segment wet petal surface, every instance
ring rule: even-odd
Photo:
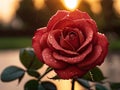
[[[66,57],[55,52],[53,53],[53,57],[58,60],[63,61],[68,63],[73,64],[80,62],[83,60],[84,60],[84,59],[92,50],[92,45],[89,45],[87,49],[82,53],[77,56],[73,57],[69,56],[70,57]]]
[[[78,55],[78,53],[70,50],[67,50],[61,47],[59,43],[56,41],[55,34],[57,33],[61,33],[61,30],[55,30],[51,32],[50,32],[48,36],[48,43],[52,45],[52,47],[56,49],[57,50],[63,51],[64,52],[68,54]]]
[[[67,65],[67,63],[60,61],[56,60],[52,55],[52,51],[49,49],[48,48],[44,49],[44,51],[42,53],[43,58],[45,63],[46,64],[53,68],[60,69],[65,68]]]
[[[52,29],[54,25],[55,24],[60,20],[64,18],[65,16],[69,14],[69,12],[64,10],[58,10],[56,14],[51,17],[47,25],[47,27],[48,31],[52,30]]]
[[[42,28],[41,28],[37,30],[32,40],[32,46],[34,49],[35,53],[39,59],[39,60],[43,62],[42,53],[42,47],[40,45],[40,41],[42,36],[45,32],[47,29],[46,27]]]
[[[96,62],[100,56],[102,52],[102,47],[99,45],[96,46],[95,45],[91,53],[87,58],[86,56],[86,59],[77,64],[78,67],[84,70],[88,70],[92,68],[94,68],[92,67],[96,65],[95,61]]]
[[[75,66],[71,66],[67,67],[68,68],[57,70],[59,69],[55,69],[55,72],[63,79],[67,79],[74,78],[81,77],[88,71],[82,70],[80,69]]]

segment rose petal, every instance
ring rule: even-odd
[[[100,56],[102,52],[102,47],[99,45],[98,45],[94,47],[92,53],[87,57],[86,58],[86,59],[82,61],[77,64],[78,67],[84,70],[89,70],[95,66],[96,66],[96,63],[95,63],[98,59]]]
[[[86,19],[86,24],[88,24],[92,29],[94,33],[93,36],[94,37],[92,41],[93,44],[96,44],[97,40],[97,33],[98,31],[96,23],[93,19]]]
[[[96,33],[98,30],[96,23],[93,19],[86,19],[86,24],[87,24],[91,27],[92,27],[93,32]]]
[[[88,47],[83,53],[78,55],[79,56],[74,57],[68,56],[70,57],[66,57],[55,52],[53,53],[53,57],[58,60],[63,61],[68,63],[73,64],[80,62],[83,60],[84,60],[84,59],[92,50],[92,45],[89,45]]]
[[[89,15],[85,12],[83,12],[79,10],[75,10],[75,11],[69,13],[69,16],[65,17],[70,19],[72,20],[81,19],[91,19]]]
[[[46,27],[42,28],[41,28],[36,31],[34,37],[32,39],[32,46],[34,49],[35,53],[39,60],[43,62],[42,53],[42,48],[40,46],[40,40],[42,36],[42,34],[43,36],[46,30]]]
[[[64,10],[58,10],[56,14],[52,16],[47,25],[47,29],[50,30],[51,30],[56,23],[60,20],[62,19],[67,15],[68,15],[69,12]]]
[[[76,26],[75,28],[73,27],[74,28],[69,27],[65,27],[67,28],[64,28],[62,32],[63,32],[62,35],[63,33],[63,37],[67,37],[65,36],[70,32],[76,32],[74,33],[78,34],[79,38],[79,41],[81,45],[83,43],[85,39],[84,34],[80,31],[82,30],[79,30]],[[64,32],[68,32],[66,33],[64,35]]]
[[[80,30],[76,28],[75,30],[78,34],[80,43],[80,45],[84,42],[85,38],[83,34]]]
[[[70,27],[66,28],[65,31],[64,29],[61,35],[60,44],[63,48],[74,51],[80,47],[80,45],[84,42],[84,38],[85,39],[83,34],[79,29],[75,28],[68,28]],[[77,38],[73,38],[76,40],[70,40],[69,42],[69,38],[67,41],[66,38],[68,36],[65,36],[71,32],[76,33],[77,37],[76,35]],[[68,33],[64,35],[64,32],[66,32]]]
[[[64,48],[65,49],[69,50],[74,51],[74,49],[72,45],[67,41],[65,40],[63,35],[62,33],[60,40],[60,46]]]
[[[69,79],[74,78],[81,77],[88,71],[82,70],[80,69],[75,66],[70,66],[64,69],[62,69],[58,70],[60,69],[55,69],[55,71],[58,75],[60,78],[65,79]]]
[[[80,46],[80,42],[78,33],[72,28],[69,28],[72,30],[68,30],[68,31],[67,35],[64,36],[63,34],[65,30],[61,33],[60,44],[63,48],[74,51],[76,51],[76,48],[77,50]]]
[[[58,20],[60,21],[55,24],[54,25],[52,29],[54,30],[57,29],[64,29],[66,27],[73,27],[75,25],[73,21],[69,19],[61,19],[63,20]]]
[[[47,42],[48,33],[46,33],[42,35],[40,41],[40,46],[42,50],[43,50],[43,49],[48,47]]]
[[[90,27],[90,25],[86,23],[86,20],[82,19],[83,20],[79,20],[75,21],[76,26],[80,29],[86,38],[84,42],[77,51],[79,51],[87,45],[93,40],[93,35],[97,33],[94,33],[92,27]]]
[[[100,65],[101,65],[102,62],[103,64],[104,59],[108,52],[108,46],[109,44],[107,39],[104,34],[98,33],[98,45],[100,45],[101,46],[103,50],[101,55],[97,61],[98,61],[97,64]]]
[[[69,32],[67,36],[66,35],[65,39],[74,49],[75,50],[79,48],[80,46],[80,42],[78,34],[75,32]]]
[[[68,65],[66,63],[61,61],[55,60],[55,59],[52,55],[52,51],[50,49],[46,48],[47,49],[44,49],[42,53],[43,59],[45,63],[46,64],[51,67],[57,69],[62,69],[66,67]]]
[[[87,35],[86,39],[77,51],[79,51],[86,46],[92,41],[93,37],[93,32],[91,31],[92,30],[88,28],[87,31],[89,29],[89,32],[85,35]]]
[[[51,31],[48,36],[48,43],[52,45],[52,47],[56,49],[57,50],[63,51],[64,52],[68,54],[77,55],[78,55],[78,53],[73,51],[67,50],[62,48],[56,40],[54,36],[55,34],[59,32],[60,34],[61,32],[61,30],[53,30],[55,31]]]

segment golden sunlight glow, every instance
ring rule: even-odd
[[[120,0],[115,0],[114,3],[114,7],[118,14],[120,14]]]
[[[90,7],[93,13],[98,14],[102,11],[102,6],[100,5],[100,1],[102,0],[86,0],[90,5]]]
[[[35,8],[38,10],[42,9],[45,5],[44,0],[33,0]]]
[[[19,5],[19,0],[0,0],[0,21],[2,21],[2,22],[7,24],[8,23],[9,23],[14,16],[17,9]]]
[[[67,9],[70,10],[75,10],[78,6],[81,0],[62,0],[62,2]]]
[[[71,90],[71,80],[57,80],[54,82],[58,84],[57,85],[58,90]],[[75,81],[75,90],[85,90],[85,88],[84,88],[77,83]]]

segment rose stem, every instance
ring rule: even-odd
[[[72,79],[72,83],[71,81],[72,85],[71,90],[74,90],[75,86],[75,79]]]
[[[46,71],[43,75],[38,78],[38,82],[39,81],[47,74],[53,70],[51,67],[50,69]]]

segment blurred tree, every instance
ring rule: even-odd
[[[64,9],[65,9],[64,5],[62,4],[61,0],[45,0],[45,2],[47,6],[53,15],[57,10]]]
[[[22,18],[22,20],[24,24],[23,30],[25,30],[28,34],[33,35],[34,31],[38,28],[42,27],[46,25],[49,18],[51,16],[49,12],[48,8],[45,7],[45,8],[38,10],[35,9],[34,5],[32,0],[24,0],[22,1],[21,1],[19,10],[17,11],[17,15],[21,20]]]
[[[115,9],[114,11],[113,4],[114,0],[101,0],[102,10],[103,8],[101,15],[102,13],[102,15],[104,19],[104,31],[107,32],[113,31],[119,33],[120,35],[120,30],[118,30],[118,28],[120,24],[118,20],[120,20],[115,14]]]
[[[35,11],[32,0],[22,0],[20,4],[20,7],[18,11],[17,12],[18,17],[20,17],[25,24],[29,26],[34,27],[33,25],[35,24],[33,24],[35,21]]]
[[[94,15],[90,8],[90,6],[88,2],[84,0],[82,0],[78,8],[79,10],[87,12],[91,17],[94,17]]]
[[[78,8],[79,9],[82,11],[84,11],[88,13],[92,18],[93,19],[95,20],[97,25],[99,29],[100,32],[102,28],[101,27],[103,26],[101,22],[103,22],[103,17],[100,16],[102,15],[97,14],[99,15],[94,14],[91,9],[91,7],[88,1],[82,0]],[[98,19],[99,17],[99,21]]]
[[[18,31],[14,30],[11,32],[10,30],[9,34],[7,31],[4,30],[3,29],[2,35],[3,35],[4,31],[6,36],[6,31],[7,33],[7,34],[13,35],[17,34],[15,35],[33,35],[34,31],[38,28],[41,27],[46,26],[47,23],[50,17],[55,13],[56,13],[56,11],[61,9],[65,9],[65,7],[61,1],[62,0],[44,0],[46,5],[45,7],[39,10],[35,9],[33,2],[33,0],[21,0],[20,4],[20,8],[18,9],[16,15],[17,13],[17,18],[18,18],[22,21],[24,26],[23,26],[22,30]],[[119,31],[120,25],[120,18],[117,17],[115,13],[115,11],[113,7],[113,4],[114,0],[101,0],[102,11],[99,15],[95,15],[91,10],[90,4],[85,0],[82,0],[78,8],[79,9],[82,11],[84,11],[88,13],[89,13],[89,14],[97,23],[99,30],[102,30],[104,32],[108,32],[112,31],[115,32],[120,35],[120,29]],[[12,28],[7,28],[11,30],[12,30]],[[4,29],[6,28],[2,28]]]

